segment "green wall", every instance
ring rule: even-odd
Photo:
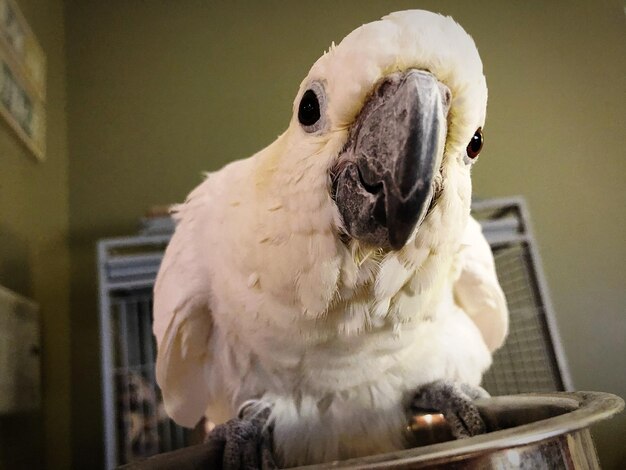
[[[69,191],[66,110],[64,21],[62,0],[19,0],[18,4],[38,39],[47,57],[47,120],[48,124],[47,161],[39,164],[2,120],[0,124],[0,283],[40,303],[42,334],[42,366],[43,404],[40,412],[26,413],[0,418],[0,469],[40,469],[46,461],[48,468],[68,468],[70,463],[70,396],[69,302],[68,195]]]
[[[528,198],[565,346],[577,388],[610,391],[626,396],[625,293],[622,263],[626,256],[624,245],[625,109],[626,44],[623,6],[617,0],[559,1],[398,1],[287,2],[127,1],[91,2],[74,0],[66,3],[68,69],[70,168],[69,174],[70,206],[73,448],[76,468],[96,468],[101,460],[101,426],[98,369],[99,365],[95,260],[95,243],[98,238],[134,233],[138,216],[151,204],[180,201],[201,179],[201,171],[215,169],[236,158],[245,157],[273,140],[288,124],[291,103],[299,82],[322,51],[357,26],[392,10],[418,6],[451,14],[474,35],[484,60],[490,91],[486,148],[475,171],[476,194],[485,197],[521,194]],[[626,421],[623,416],[597,429],[598,445],[606,468],[626,468],[626,451],[622,443]]]
[[[102,460],[94,242],[100,237],[134,233],[138,214],[151,204],[178,201],[200,180],[200,171],[216,169],[230,160],[248,155],[272,140],[287,125],[293,93],[311,64],[332,40],[338,40],[356,26],[397,8],[420,7],[450,13],[474,35],[482,54],[491,91],[486,148],[475,171],[476,194],[485,197],[523,194],[529,201],[563,339],[577,388],[612,391],[626,397],[626,328],[624,276],[625,190],[626,162],[624,153],[626,52],[623,6],[616,0],[503,2],[495,0],[468,2],[455,1],[393,2],[269,2],[259,5],[248,2],[158,1],[64,2],[60,0],[18,0],[48,58],[48,160],[37,164],[4,124],[0,125],[0,283],[40,303],[42,319],[44,401],[41,412],[0,418],[0,468],[69,468],[71,433],[75,468],[98,468]],[[594,430],[605,468],[626,468],[626,418],[622,416]],[[69,305],[68,217],[71,252],[71,317]],[[64,19],[67,24],[67,47],[64,35]],[[68,54],[66,82],[65,48]]]

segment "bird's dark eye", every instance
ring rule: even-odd
[[[313,90],[309,89],[303,95],[299,106],[298,115],[299,122],[306,127],[314,125],[321,117],[319,100],[316,94]]]
[[[470,159],[474,159],[478,157],[479,154],[483,147],[484,141],[483,133],[482,132],[482,128],[478,128],[466,148],[467,154]]]

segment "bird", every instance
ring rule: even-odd
[[[212,433],[225,444],[224,468],[305,465],[398,450],[408,446],[405,431],[410,408],[441,410],[461,439],[485,431],[473,400],[485,393],[480,387],[481,377],[508,333],[508,309],[495,270],[493,256],[477,222],[471,216],[471,171],[483,147],[488,88],[475,42],[453,18],[422,10],[395,12],[357,28],[318,58],[298,88],[287,129],[271,144],[248,158],[237,160],[208,175],[181,204],[171,207],[177,226],[164,255],[154,288],[154,332],[158,346],[156,374],[168,415],[181,425],[192,427],[204,416],[218,425]]]

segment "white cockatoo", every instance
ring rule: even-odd
[[[463,431],[472,434],[480,427],[466,408],[507,331],[507,306],[495,273],[493,257],[477,222],[470,217],[471,184],[470,171],[481,149],[488,93],[480,59],[472,38],[451,18],[424,11],[401,11],[358,28],[317,60],[299,87],[288,129],[264,150],[213,172],[173,211],[178,225],[165,254],[155,286],[154,329],[158,344],[157,377],[168,414],[183,426],[193,426],[205,415],[218,424],[240,416],[263,416],[264,429],[271,429],[275,461],[286,466],[329,461],[401,449],[406,447],[407,401],[442,410]]]

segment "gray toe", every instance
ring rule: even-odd
[[[425,410],[434,410],[443,414],[450,427],[453,436],[458,439],[465,438],[484,433],[486,428],[478,410],[472,401],[476,398],[484,397],[486,393],[479,387],[472,387],[447,381],[437,381],[420,387],[417,391],[411,403],[412,409]]]

